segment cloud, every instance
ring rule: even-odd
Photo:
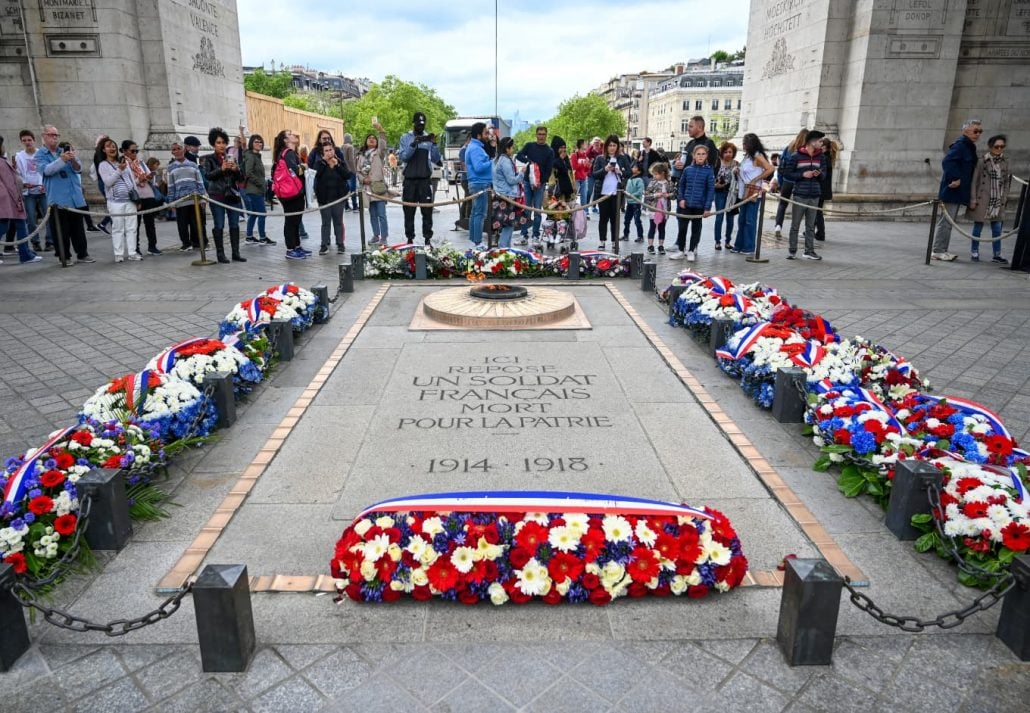
[[[559,103],[576,94],[585,94],[615,75],[636,71],[663,69],[676,62],[708,55],[719,48],[733,52],[745,44],[749,1],[652,0],[631,4],[618,0],[568,0],[561,4],[543,0],[499,0],[497,59],[497,99],[500,115],[510,119],[517,110],[523,120],[543,119],[555,114]],[[326,11],[334,5],[313,0],[295,0],[290,4],[262,0],[237,0],[244,65],[266,65],[271,60],[380,81],[387,74],[431,86],[463,116],[494,113],[495,33],[493,3],[416,3],[386,0],[341,11]]]

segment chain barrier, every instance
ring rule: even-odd
[[[868,596],[860,592],[852,585],[849,577],[844,577],[844,587],[848,590],[851,603],[857,608],[881,623],[907,632],[918,633],[932,627],[947,629],[957,627],[974,614],[985,611],[1002,601],[1004,597],[1017,583],[1016,577],[1009,572],[993,572],[965,561],[955,544],[953,538],[945,534],[941,521],[936,515],[942,511],[940,503],[940,490],[936,483],[930,482],[926,486],[928,500],[931,508],[931,518],[937,534],[949,550],[958,568],[963,572],[983,581],[995,580],[990,588],[965,607],[941,614],[931,619],[922,619],[912,616],[888,614]]]

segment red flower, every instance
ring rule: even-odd
[[[441,592],[449,590],[457,586],[459,579],[459,574],[457,570],[448,558],[440,557],[430,567],[427,572],[430,585],[438,591]]]
[[[605,258],[598,261],[596,266],[600,270],[605,271],[609,270],[612,266],[612,260]]]
[[[628,595],[632,598],[640,598],[646,596],[648,592],[647,586],[640,582],[632,582],[628,588]]]
[[[680,549],[678,539],[664,532],[659,532],[654,548],[661,556],[664,559],[674,561],[678,558]]]
[[[63,451],[59,453],[52,454],[55,460],[58,469],[62,470],[66,470],[70,468],[74,465],[75,461],[74,457],[68,453]]]
[[[411,593],[414,599],[418,601],[427,601],[432,598],[432,592],[428,586],[416,586]]]
[[[114,469],[120,469],[122,456],[117,454],[111,456],[103,462],[101,468]]]
[[[654,551],[647,547],[643,546],[637,546],[631,553],[631,562],[628,568],[628,572],[634,582],[645,584],[655,578],[658,574],[660,567],[660,562]]]
[[[474,592],[468,589],[464,589],[457,595],[460,602],[467,605],[473,605],[479,603],[479,596]]]
[[[984,483],[977,478],[973,477],[967,477],[963,478],[960,478],[956,484],[956,490],[960,496],[971,490],[980,486]]]
[[[600,585],[600,579],[596,574],[590,573],[585,573],[582,579],[582,586],[588,590],[596,590]]]
[[[557,605],[561,603],[562,598],[556,587],[552,587],[544,597],[542,598],[544,602],[550,605]]]
[[[595,561],[601,553],[605,545],[605,537],[602,530],[592,526],[581,538],[581,544],[584,548],[584,553],[583,560],[587,563]]]
[[[466,580],[472,584],[478,584],[484,582],[490,582],[496,579],[497,575],[497,567],[494,562],[487,560],[482,560],[474,563],[470,572],[466,574]]]
[[[515,542],[518,547],[528,550],[534,556],[539,545],[548,541],[548,528],[536,522],[527,522],[515,536]]]
[[[727,294],[720,297],[719,302],[720,307],[730,307],[734,305],[734,296]]]
[[[989,452],[992,454],[1004,457],[1008,457],[1012,454],[1014,444],[1012,439],[1002,435],[995,434],[986,437],[984,442]]]
[[[532,558],[532,554],[525,549],[517,547],[510,550],[509,557],[509,561],[514,569],[522,569]]]
[[[31,499],[27,507],[32,513],[38,516],[51,512],[54,504],[52,498],[42,495]]]
[[[568,553],[559,552],[552,557],[548,563],[548,569],[550,577],[556,583],[563,582],[566,578],[570,578],[574,581],[578,579],[583,570],[584,566],[583,562],[577,557]]]
[[[1025,551],[1030,548],[1030,527],[1022,523],[1016,522],[1011,522],[1001,530],[1003,545],[1011,550],[1019,552]]]
[[[847,445],[851,445],[851,434],[846,428],[842,428],[835,430],[833,437],[835,444]]]
[[[93,436],[91,432],[87,430],[81,430],[74,433],[70,439],[85,447],[89,447],[93,439]]]
[[[962,507],[962,511],[965,516],[971,518],[980,518],[987,517],[988,504],[981,501],[972,501],[965,503]]]
[[[360,584],[356,582],[353,582],[346,587],[345,592],[349,598],[355,601],[363,601],[360,588]]]
[[[680,552],[680,561],[689,566],[684,574],[689,574],[693,569],[695,560],[700,556],[702,549],[699,541],[700,538],[697,532],[693,527],[688,526],[683,528],[679,536]]]
[[[74,533],[77,523],[77,517],[72,514],[66,514],[56,518],[53,525],[56,532],[63,536],[68,536]]]
[[[11,565],[16,574],[22,574],[26,572],[27,568],[26,561],[23,553],[19,552],[17,553],[10,553],[4,557],[3,561]]]
[[[703,598],[709,593],[709,589],[705,586],[699,585],[697,586],[688,586],[687,591],[688,597],[693,598]]]
[[[382,592],[382,600],[385,602],[392,602],[396,601],[400,599],[402,593],[400,591],[392,590],[389,586],[385,586]]]
[[[589,600],[593,605],[602,606],[611,601],[611,596],[607,591],[602,588],[598,588],[591,591],[589,596]]]
[[[50,488],[57,487],[65,481],[65,476],[61,471],[55,470],[50,470],[43,473],[40,479],[40,483],[45,487]]]
[[[389,556],[383,556],[375,562],[375,567],[377,571],[377,576],[380,581],[388,583],[392,578],[392,576],[398,564],[392,560]]]

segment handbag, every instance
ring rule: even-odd
[[[749,200],[753,198],[762,194],[763,190],[761,185],[749,183],[745,187],[745,200]]]
[[[387,195],[389,190],[388,184],[382,180],[373,180],[370,185],[372,193],[376,195]]]

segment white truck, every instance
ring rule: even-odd
[[[474,116],[472,117],[461,117],[448,121],[445,125],[442,147],[445,175],[449,183],[453,185],[461,180],[459,173],[459,153],[470,133],[471,127],[478,122],[482,122],[494,128],[499,138],[510,136],[511,132],[511,122],[496,116]]]

